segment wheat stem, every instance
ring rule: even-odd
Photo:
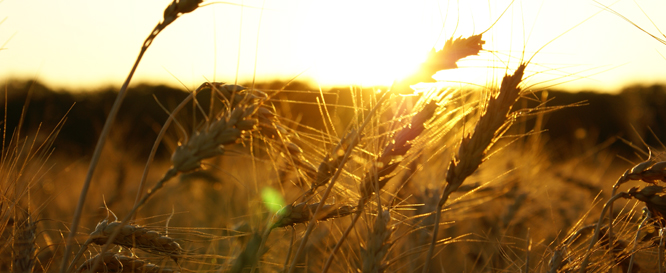
[[[651,217],[649,210],[645,207],[642,209],[643,215],[644,213],[644,218],[639,225],[634,239],[632,253],[631,255],[627,273],[631,273],[633,268],[636,251],[641,230],[644,226],[645,224]]]
[[[175,115],[182,110],[193,97],[196,92],[193,92],[188,95],[172,112],[169,116],[159,132],[157,137],[153,144],[152,148],[143,171],[142,175],[137,192],[134,204],[135,205],[139,202],[142,195],[145,184],[151,164],[156,154],[158,148],[165,134],[171,123],[175,119]],[[203,87],[207,83],[203,83],[197,90]]]
[[[631,197],[628,193],[622,192],[611,197],[604,206],[600,215],[598,222],[597,222],[593,236],[591,239],[586,252],[585,252],[583,260],[581,263],[580,271],[578,272],[582,273],[586,272],[586,269],[589,262],[589,258],[591,254],[592,249],[598,239],[601,227],[604,217],[606,213],[609,209],[612,203],[618,199],[623,198],[627,199]]]
[[[157,24],[145,40],[135,61],[112,106],[96,145],[84,182],[76,208],[68,236],[66,242],[65,252],[62,259],[60,273],[64,273],[67,266],[67,262],[78,227],[87,195],[94,172],[101,156],[102,151],[119,110],[123,100],[127,94],[127,89],[132,78],[142,58],[149,47],[157,36],[162,31],[170,24],[176,20],[180,15],[194,11],[203,0],[174,0],[165,10],[163,20]]]
[[[433,117],[438,106],[434,101],[430,101],[413,116],[409,124],[396,133],[385,147],[379,157],[373,162],[373,166],[364,176],[361,183],[361,197],[358,202],[356,214],[351,223],[342,235],[332,250],[321,272],[326,273],[330,267],[338,250],[346,239],[360,217],[364,207],[374,192],[378,193],[386,184],[391,177],[391,174],[402,160],[396,160],[395,157],[399,156],[404,157],[413,145],[412,141],[422,133],[425,129],[425,123]],[[377,167],[378,163],[381,167]],[[375,196],[379,197],[379,193]]]
[[[303,250],[314,227],[316,221],[316,217],[313,217],[309,222],[305,233],[299,246],[296,251],[293,259],[287,272],[290,273],[294,272],[296,264]],[[385,92],[376,103],[376,104],[369,113],[361,126],[359,127],[354,136],[350,136],[353,140],[351,141],[358,142],[354,138],[359,139],[363,130],[373,117],[380,106],[389,96],[389,92]],[[331,178],[326,189],[322,195],[321,200],[314,213],[314,215],[318,215],[335,184],[337,179],[342,172],[343,166],[339,165]],[[353,145],[349,145],[343,156],[341,164],[345,163],[351,154],[354,147]]]
[[[442,209],[451,194],[456,191],[462,184],[486,159],[486,153],[503,133],[505,128],[511,123],[510,114],[513,105],[519,97],[520,91],[519,84],[522,80],[526,64],[521,64],[516,70],[513,75],[506,75],[502,81],[499,92],[495,95],[489,96],[485,111],[477,123],[471,136],[463,137],[456,155],[452,160],[447,170],[446,177],[446,185],[437,205],[435,216],[435,223],[433,227],[433,234],[422,273],[427,273],[432,259],[437,238]]]
[[[122,86],[110,111],[96,145],[84,182],[70,228],[70,231],[66,241],[66,246],[62,261],[60,273],[65,273],[66,265],[72,245],[74,237],[76,234],[82,213],[83,208],[95,169],[101,156],[102,150],[110,131],[112,125],[119,110],[123,100],[126,95],[128,86],[131,79],[137,68],[140,61],[148,47],[144,45],[141,50],[128,76]],[[153,35],[151,34],[146,41]]]
[[[363,209],[363,205],[359,203],[358,210],[352,220],[352,221],[334,247],[328,257],[323,268],[322,269],[322,273],[326,273],[329,269],[335,257],[336,252],[340,249],[343,243],[353,228],[360,217]]]

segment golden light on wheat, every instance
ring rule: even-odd
[[[312,88],[300,81],[264,83],[257,72],[250,84],[201,80],[195,89],[185,91],[129,85],[141,62],[170,30],[209,7],[201,0],[172,0],[160,10],[160,17],[146,31],[145,41],[135,44],[138,55],[122,87],[103,94],[97,103],[67,94],[57,98],[80,100],[84,112],[65,111],[49,133],[44,133],[39,118],[48,118],[57,112],[52,104],[42,104],[46,88],[35,82],[20,105],[7,99],[15,94],[16,84],[6,84],[0,155],[0,265],[1,272],[251,272],[411,272],[664,272],[666,242],[666,146],[658,139],[666,134],[664,128],[634,129],[637,141],[625,140],[633,155],[617,164],[614,151],[605,151],[617,137],[602,142],[591,139],[616,112],[625,119],[613,119],[618,123],[645,122],[643,112],[661,123],[666,102],[666,87],[654,86],[611,98],[606,96],[589,104],[610,100],[599,122],[582,122],[589,112],[559,119],[559,127],[547,123],[557,113],[588,106],[581,100],[559,104],[553,95],[567,97],[567,93],[537,87],[528,80],[550,68],[534,59],[549,42],[537,50],[503,50],[495,34],[513,35],[516,30],[490,31],[505,26],[492,23],[484,30],[445,31],[442,36],[440,8],[423,13],[424,7],[397,3],[344,1],[334,4],[303,3],[313,40],[320,45],[298,52],[318,66],[311,68],[333,78],[352,78],[391,86],[391,92],[374,87]],[[79,145],[92,135],[100,138],[79,158],[56,140],[61,132]],[[549,139],[549,128],[563,129],[573,142],[563,144]],[[68,133],[68,119],[78,121],[74,136]],[[132,138],[124,136],[140,127],[149,127]],[[253,3],[243,8],[274,12]],[[497,23],[503,16],[487,16]],[[93,133],[83,133],[90,122]],[[31,114],[31,102],[39,105]],[[262,59],[258,49],[253,58]]]

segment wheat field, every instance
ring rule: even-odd
[[[3,198],[0,204],[0,271],[9,272],[663,272],[666,201],[666,159],[663,148],[633,143],[634,156],[619,164],[604,145],[593,146],[566,160],[552,160],[558,148],[547,145],[543,124],[550,113],[585,106],[585,102],[555,105],[546,91],[524,82],[533,72],[530,56],[507,63],[502,81],[482,86],[442,87],[430,77],[438,71],[456,69],[458,61],[487,49],[483,33],[448,39],[443,48],[434,49],[418,72],[386,88],[351,88],[333,91],[295,89],[286,84],[281,88],[264,88],[259,85],[204,82],[174,104],[160,105],[169,116],[154,128],[156,140],[130,144],[151,151],[144,157],[115,148],[119,143],[135,141],[120,138],[116,132],[130,129],[114,123],[130,85],[132,74],[157,36],[181,16],[197,12],[201,0],[175,0],[165,8],[163,19],[147,36],[135,64],[95,137],[96,149],[84,160],[72,161],[53,151],[52,145],[70,116],[64,115],[58,125],[26,134],[21,127],[9,128],[5,109],[0,174]]]

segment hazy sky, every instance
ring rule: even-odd
[[[438,74],[438,79],[484,84],[525,60],[534,57],[528,67],[529,83],[544,87],[555,84],[570,90],[589,89],[616,91],[630,84],[654,84],[666,78],[666,47],[593,1],[569,0],[478,1],[474,0],[456,1],[433,0],[391,1],[240,0],[233,2],[247,7],[204,1],[208,5],[181,17],[158,36],[140,64],[133,83],[148,82],[193,87],[208,79],[227,82],[252,80],[253,74],[257,81],[298,78],[326,85],[387,85],[419,65],[433,46],[441,47],[447,38],[478,34],[489,28],[493,21],[500,19],[483,37],[487,42],[481,55],[459,63],[461,69]],[[0,3],[0,45],[5,44],[0,53],[0,80],[10,77],[38,79],[55,88],[91,89],[111,85],[119,86],[127,75],[145,37],[161,19],[169,0],[115,1],[79,0],[60,1],[46,0],[5,0]],[[661,36],[650,20],[666,32],[666,0],[623,0],[611,2],[601,0],[601,4],[609,6],[652,33]]]

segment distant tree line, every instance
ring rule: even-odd
[[[644,87],[638,86],[626,88],[618,94],[609,94],[590,92],[571,93],[553,90],[548,90],[548,106],[567,105],[584,102],[582,106],[566,108],[545,114],[542,135],[555,160],[562,160],[613,139],[624,139],[642,147],[641,139],[654,147],[661,147],[660,141],[666,143],[666,88],[663,84]],[[52,90],[39,82],[31,81],[13,81],[5,83],[7,102],[4,95],[0,97],[4,108],[1,130],[7,129],[6,136],[8,140],[14,134],[22,119],[21,136],[36,135],[37,128],[41,128],[38,137],[50,132],[62,118],[67,118],[53,145],[56,154],[85,158],[91,154],[108,112],[118,91],[111,87],[94,91],[73,93],[66,90]],[[142,85],[131,88],[121,110],[112,134],[111,148],[131,153],[141,158],[147,155],[160,128],[169,115],[160,105],[167,109],[174,109],[187,95],[187,91],[162,85]],[[317,90],[297,82],[290,85],[287,89],[296,91],[283,92],[276,98],[283,102],[274,104],[290,119],[316,127],[321,123],[316,102],[319,92],[297,92],[305,90]],[[203,115],[191,106],[179,116],[187,132],[191,132],[193,124],[203,121]],[[351,99],[349,88],[343,87],[324,92],[327,102],[343,104]],[[629,145],[621,141],[615,141],[607,148],[626,155],[633,153]],[[256,88],[276,90],[285,86],[284,82],[257,83]],[[208,109],[210,93],[202,93],[197,97],[202,109]],[[176,130],[172,130],[166,142],[172,144],[179,139]],[[352,118],[353,112],[339,111],[339,119]],[[517,103],[526,107],[535,107],[537,102],[526,98],[526,103]],[[531,117],[522,125],[529,130],[534,124],[535,118]],[[169,155],[169,149],[161,148],[159,156],[164,159]]]

